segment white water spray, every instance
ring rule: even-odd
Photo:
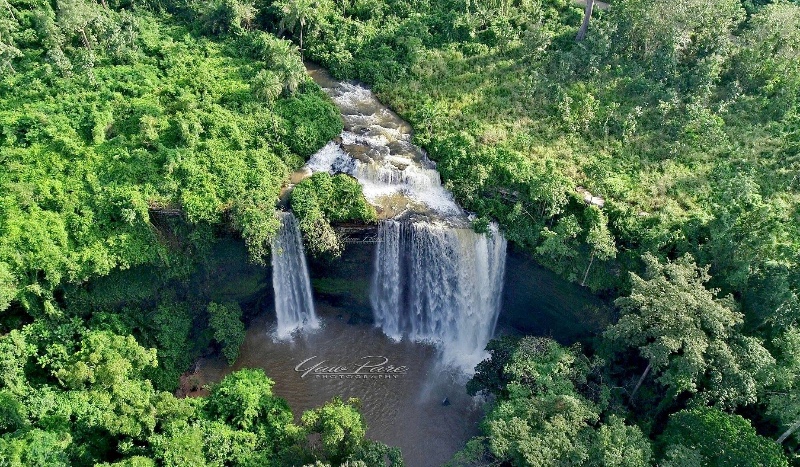
[[[486,357],[485,346],[493,335],[498,317],[505,269],[506,240],[496,230],[490,235],[479,234],[470,229],[453,228],[426,222],[403,223],[389,220],[382,223],[380,227],[371,295],[371,301],[377,325],[389,336],[397,340],[404,338],[433,343],[440,348],[444,362],[471,373],[475,365]]]

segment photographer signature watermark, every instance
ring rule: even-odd
[[[405,375],[408,371],[408,367],[389,364],[389,358],[384,356],[364,356],[352,363],[340,364],[342,363],[331,364],[315,355],[302,361],[295,367],[295,371],[299,373],[301,378],[310,377],[321,379],[396,379]]]

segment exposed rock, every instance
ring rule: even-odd
[[[576,191],[582,195],[585,203],[587,204],[596,206],[600,208],[604,207],[605,201],[603,198],[596,196],[592,195],[588,190],[581,186],[576,187]]]
[[[313,173],[310,168],[304,166],[291,174],[290,184],[297,184],[306,178],[310,177]]]

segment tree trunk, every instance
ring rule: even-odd
[[[301,22],[300,35],[300,47],[301,57],[301,61],[304,61],[303,39],[303,26]]]
[[[85,29],[80,29],[81,38],[84,46],[89,50],[92,50],[91,44],[88,39],[88,38],[85,33]]]
[[[632,401],[636,393],[651,370],[652,366],[652,363],[653,362],[649,361],[647,366],[643,373],[639,379],[632,393],[631,392],[630,400]]]
[[[14,14],[11,6],[10,3],[6,2],[6,8],[8,12],[12,19],[16,21],[17,20]]]
[[[583,41],[587,33],[594,4],[594,0],[586,0],[585,14],[584,15],[583,21],[575,40],[578,42]]]
[[[775,441],[779,444],[782,444],[785,440],[787,438],[795,431],[799,428],[800,428],[800,418],[799,418]]]
[[[585,282],[587,278],[595,256],[595,250],[593,250],[591,256],[589,265],[588,265],[581,283],[581,286],[585,286]]]

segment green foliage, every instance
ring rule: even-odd
[[[16,431],[24,427],[26,421],[24,410],[20,401],[9,391],[0,391],[0,434]]]
[[[691,0],[648,2],[636,0],[626,0],[613,9],[611,21],[618,28],[619,40],[614,42],[624,56],[650,67],[657,79],[682,80],[681,84],[685,87],[712,86],[718,78],[723,61],[733,48],[732,32],[745,17],[740,1],[730,0],[710,4],[701,0]]]
[[[594,396],[608,391],[587,380],[591,370],[587,360],[573,349],[568,349],[547,338],[525,337],[517,342],[507,338],[489,344],[490,359],[481,363],[467,388],[473,393],[479,389],[490,390],[499,397],[484,419],[482,427],[485,437],[473,439],[462,452],[453,459],[453,465],[482,465],[507,462],[511,465],[615,465],[643,466],[649,465],[651,454],[650,444],[638,427],[625,425],[620,417],[611,415],[606,423],[601,423],[600,418],[605,406],[604,397],[593,401]]]
[[[149,376],[157,387],[165,389],[176,389],[180,374],[187,370],[192,363],[194,357],[192,352],[186,351],[192,348],[190,341],[191,331],[193,323],[192,311],[187,303],[164,303],[157,306],[153,318],[153,328],[154,344],[158,350],[159,367],[150,372]]]
[[[374,466],[402,466],[403,464],[399,449],[389,447],[383,444],[366,439],[366,425],[360,411],[360,400],[351,398],[345,402],[338,397],[320,407],[304,412],[301,419],[301,425],[309,442],[309,448],[314,457],[323,461],[325,465]]]
[[[484,422],[485,430],[489,438],[489,446],[493,455],[501,459],[506,459],[515,465],[541,465],[580,464],[588,461],[590,440],[589,429],[597,421],[598,415],[592,406],[573,395],[561,394],[550,394],[534,397],[529,389],[516,383],[511,383],[508,387],[510,398],[499,403],[487,416]]]
[[[284,86],[277,74],[266,70],[260,70],[250,84],[253,95],[262,101],[270,104],[273,102],[280,96],[283,91]]]
[[[21,432],[15,436],[7,435],[0,438],[0,458],[4,459],[4,464],[13,467],[20,467],[37,465],[59,467],[65,467],[70,465],[65,449],[69,446],[71,439],[69,435],[65,433],[51,432],[38,429],[34,429],[26,432]]]
[[[697,465],[720,466],[738,465],[743,466],[789,466],[788,461],[775,442],[758,435],[747,420],[738,415],[731,415],[714,408],[702,407],[696,409],[680,411],[672,415],[663,434],[658,439],[665,452],[664,465]]]
[[[256,10],[252,1],[248,2],[242,2],[235,0],[217,0],[208,5],[201,19],[203,27],[206,31],[212,34],[230,34],[239,35],[252,28],[254,24],[256,14]]]
[[[643,278],[633,274],[631,295],[615,300],[623,314],[619,321],[607,329],[604,336],[619,348],[631,347],[639,349],[639,355],[647,361],[658,382],[667,388],[669,397],[674,398],[684,393],[699,393],[700,399],[727,408],[754,403],[759,389],[770,382],[774,360],[758,339],[737,334],[743,315],[733,309],[730,299],[717,299],[715,290],[706,289],[704,284],[710,279],[706,269],[697,267],[689,254],[674,262],[660,263],[654,256],[646,255],[643,259],[648,267]]]
[[[233,303],[223,304],[218,304],[213,302],[208,305],[207,309],[209,316],[209,325],[214,333],[214,339],[222,345],[222,352],[229,364],[233,364],[238,356],[240,347],[244,341],[245,337],[245,327],[241,320],[242,315],[242,311],[238,304]]]
[[[273,8],[278,10],[281,18],[280,23],[280,28],[293,32],[298,31],[301,53],[303,48],[303,35],[308,23],[315,23],[331,9],[333,3],[329,0],[278,0],[273,4]]]
[[[215,20],[233,22],[217,31],[238,34],[239,38],[214,41],[193,35],[172,20],[137,10],[136,17],[84,0],[59,2],[54,11],[48,3],[36,3],[32,11],[24,11],[15,1],[0,9],[20,24],[15,33],[23,56],[13,62],[15,73],[5,73],[0,80],[0,207],[0,310],[16,301],[36,317],[52,312],[52,291],[62,283],[80,283],[114,270],[153,264],[168,259],[174,246],[164,222],[169,215],[181,215],[199,230],[204,225],[232,225],[244,236],[254,260],[263,261],[268,241],[279,225],[271,214],[288,171],[342,130],[334,105],[307,77],[295,48],[262,32],[244,33],[252,6],[226,1],[208,7]],[[248,46],[237,51],[239,41]]]
[[[468,382],[466,388],[469,395],[474,396],[478,393],[484,391],[497,395],[501,394],[510,379],[505,371],[506,365],[515,354],[515,350],[519,339],[511,336],[504,336],[492,340],[488,343],[486,349],[490,354],[489,358],[485,359],[476,366],[474,375]]]
[[[246,56],[263,64],[265,69],[260,71],[251,83],[251,87],[257,96],[262,92],[262,97],[266,97],[264,85],[269,84],[277,89],[277,85],[273,82],[274,76],[280,83],[280,91],[276,96],[282,93],[287,96],[297,93],[300,84],[309,82],[305,69],[296,47],[289,40],[282,40],[261,31],[252,31],[240,38],[239,42],[244,49]],[[332,114],[329,118],[333,118]]]
[[[791,327],[773,341],[777,363],[774,383],[765,391],[764,398],[767,404],[767,415],[777,421],[776,424],[783,433],[779,438],[781,442],[789,436],[797,437],[797,430],[800,426],[800,394],[798,390],[800,386],[800,331],[795,327]]]
[[[52,369],[52,373],[62,385],[68,388],[98,387],[106,390],[117,389],[128,379],[135,379],[141,376],[143,370],[156,365],[156,353],[153,349],[147,350],[140,347],[132,336],[121,338],[105,331],[92,331],[83,335],[80,344],[81,348],[62,363],[57,361],[48,364]]]
[[[377,219],[375,208],[364,199],[362,188],[356,180],[345,174],[331,175],[325,172],[318,172],[296,185],[291,193],[291,208],[298,218],[309,252],[315,255],[327,253],[337,256],[341,253],[343,246],[330,225],[331,222],[355,221],[370,222]]]
[[[356,399],[351,399],[345,402],[337,398],[319,408],[304,412],[302,418],[302,424],[308,434],[320,434],[319,457],[330,461],[335,464],[341,463],[350,457],[364,441],[366,432],[366,426],[359,411],[360,402]]]
[[[245,430],[255,432],[260,431],[267,435],[273,440],[278,440],[282,437],[292,435],[291,431],[287,432],[286,427],[292,422],[292,415],[285,401],[272,395],[273,382],[259,369],[246,369],[238,372],[226,378],[221,382],[213,387],[206,404],[206,410],[211,417]]]
[[[286,141],[291,151],[305,158],[309,157],[321,147],[341,133],[343,126],[341,118],[337,110],[329,101],[323,91],[316,86],[310,84],[306,86],[307,92],[278,102],[275,108],[275,113],[282,118],[283,132],[286,136]]]
[[[15,283],[15,279],[6,263],[0,263],[0,309],[7,309],[14,298],[17,288]]]
[[[5,389],[18,396],[24,394],[26,387],[25,369],[35,350],[34,346],[30,344],[26,338],[25,334],[17,330],[13,330],[7,334],[0,336],[0,388]]]
[[[638,427],[624,424],[623,420],[617,416],[611,415],[606,423],[597,430],[595,439],[590,450],[590,465],[627,467],[646,466],[651,464],[652,449],[651,444]]]
[[[737,53],[734,63],[734,70],[737,80],[751,93],[769,98],[763,102],[765,113],[774,118],[782,116],[791,109],[796,107],[800,93],[800,56],[796,46],[800,38],[800,8],[788,2],[770,2],[754,14],[748,22],[748,27],[742,38],[744,45]]]

